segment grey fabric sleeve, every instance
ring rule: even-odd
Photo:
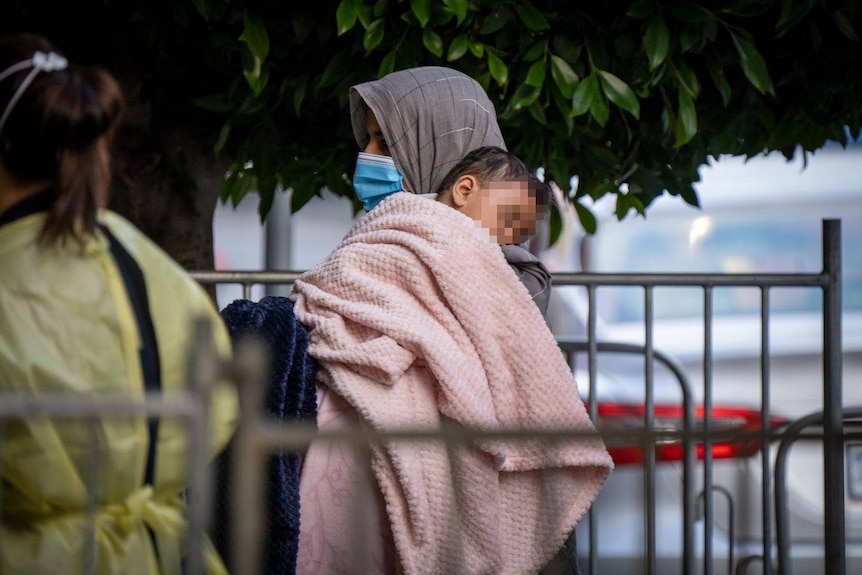
[[[527,289],[544,317],[546,317],[552,284],[551,274],[542,262],[528,251],[519,245],[505,245],[500,247],[506,259],[510,266]]]

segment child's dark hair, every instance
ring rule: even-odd
[[[496,146],[485,146],[472,151],[450,170],[437,190],[438,194],[452,187],[459,178],[465,175],[473,175],[482,182],[524,180],[535,194],[538,207],[546,209],[551,198],[550,188],[529,170],[522,160],[512,153]]]
[[[45,181],[50,183],[51,203],[41,239],[49,244],[70,236],[81,243],[94,232],[98,210],[106,205],[110,181],[110,160],[107,137],[116,125],[124,107],[124,101],[118,83],[106,72],[96,68],[70,65],[66,67],[37,72],[15,103],[13,98],[33,68],[25,68],[0,81],[0,110],[8,109],[8,116],[0,134],[0,161],[15,183],[23,185]],[[59,55],[57,49],[46,39],[38,35],[23,33],[0,38],[0,72],[34,58],[36,52]]]

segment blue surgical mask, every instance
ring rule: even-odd
[[[403,190],[403,177],[397,169],[391,157],[361,152],[358,155],[357,163],[353,178],[353,185],[358,198],[362,203],[366,212],[369,212],[388,196]]]

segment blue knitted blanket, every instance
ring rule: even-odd
[[[268,346],[272,360],[270,386],[266,396],[265,407],[268,414],[281,422],[316,421],[317,414],[315,376],[317,363],[307,354],[308,341],[307,330],[295,319],[292,302],[286,297],[270,296],[255,302],[248,300],[236,300],[220,312],[234,341],[250,333],[261,338]],[[267,530],[264,570],[266,574],[283,575],[295,573],[298,547],[300,514],[299,481],[301,454],[294,452],[281,452],[273,455],[268,465]],[[233,446],[232,441],[217,459],[216,496],[213,541],[226,563],[230,567],[231,509],[230,465]]]

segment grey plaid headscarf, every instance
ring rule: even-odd
[[[506,149],[498,124],[494,107],[482,87],[472,78],[456,70],[443,67],[419,67],[391,73],[379,80],[353,86],[349,92],[352,126],[355,138],[361,149],[369,142],[366,127],[366,106],[372,110],[379,123],[395,164],[411,191],[418,194],[434,193],[450,169],[472,150],[485,146],[496,146]]]

